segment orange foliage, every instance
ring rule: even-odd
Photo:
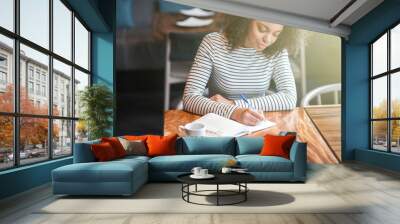
[[[20,122],[20,148],[23,149],[25,145],[34,144],[46,144],[48,137],[48,119],[44,118],[21,117]],[[21,113],[26,114],[34,114],[47,115],[48,107],[41,105],[36,105],[30,100],[25,88],[21,87],[20,90],[20,107]],[[13,143],[13,120],[11,116],[0,116],[0,146],[5,147],[12,147]],[[13,92],[13,85],[8,85],[6,93],[0,93],[0,111],[5,112],[13,112],[14,101]],[[53,138],[58,137],[59,133],[59,129],[55,124],[54,127]],[[59,114],[58,110],[55,110],[55,114]]]

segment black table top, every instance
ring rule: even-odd
[[[178,175],[177,180],[183,183],[190,184],[227,184],[246,183],[251,182],[255,180],[254,176],[248,173],[229,173],[225,174],[221,173],[214,173],[212,174],[216,177],[209,179],[194,179],[189,176],[193,173],[188,173],[186,174]]]

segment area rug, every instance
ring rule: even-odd
[[[249,189],[247,201],[236,205],[216,206],[208,206],[192,204],[183,201],[181,195],[181,185],[176,183],[152,183],[144,185],[135,195],[129,197],[78,197],[66,196],[58,197],[53,201],[37,210],[36,213],[45,213],[92,214],[105,213],[109,214],[142,213],[360,213],[360,209],[358,205],[347,202],[333,193],[316,184],[285,184],[277,183],[267,184],[263,183],[257,184],[248,184]],[[199,197],[201,196],[191,196],[190,200],[198,203],[215,204],[215,196]],[[215,189],[214,185],[201,185],[197,190],[208,190]],[[221,202],[226,203],[241,199],[233,197],[224,197]],[[230,190],[233,186],[223,188]]]

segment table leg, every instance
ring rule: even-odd
[[[219,206],[219,184],[217,184],[217,206]]]
[[[197,192],[198,191],[197,184],[195,184],[195,192]]]
[[[245,201],[247,201],[247,191],[248,193],[247,185],[247,181],[245,184]]]
[[[190,202],[189,200],[190,190],[190,184],[188,184],[187,187],[187,192],[188,190],[187,197],[187,201]]]

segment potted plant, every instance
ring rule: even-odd
[[[82,111],[81,117],[83,121],[78,124],[84,124],[87,128],[88,136],[89,140],[97,139],[102,137],[109,136],[109,132],[107,130],[111,128],[112,122],[112,114],[113,100],[112,93],[109,88],[104,85],[100,84],[96,84],[86,87],[81,93],[80,91],[79,106],[81,107]]]

